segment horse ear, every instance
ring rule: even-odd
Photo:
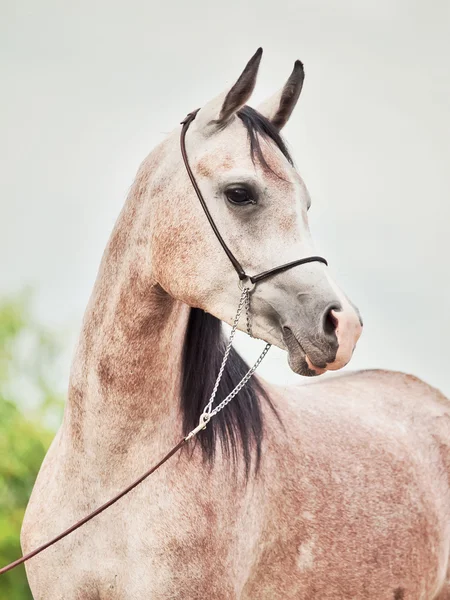
[[[258,110],[263,116],[267,117],[278,130],[282,129],[289,119],[292,112],[296,105],[302,89],[304,78],[304,69],[301,61],[297,60],[294,65],[294,68],[284,87],[261,105]]]
[[[250,97],[254,89],[256,81],[259,66],[263,51],[260,47],[249,61],[239,78],[229,91],[223,93],[201,108],[195,120],[197,127],[203,129],[211,128],[211,125],[218,127],[226,125],[238,110],[244,106]]]

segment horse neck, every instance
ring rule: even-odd
[[[181,433],[181,419],[179,411],[179,399],[182,363],[182,350],[189,312],[189,308],[166,294],[153,279],[150,261],[149,228],[151,215],[148,190],[151,179],[152,154],[138,175],[106,248],[92,295],[84,317],[81,335],[71,371],[68,400],[64,424],[74,445],[86,449],[92,444],[98,454],[99,442],[109,456],[133,443],[138,444],[144,440],[146,444],[179,437]]]

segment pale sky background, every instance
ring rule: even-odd
[[[361,310],[366,327],[349,369],[380,367],[412,372],[450,395],[449,171],[450,157],[450,3],[446,0],[286,0],[249,2],[104,0],[0,0],[1,95],[0,182],[0,295],[31,285],[36,288],[36,313],[45,323],[77,334],[104,247],[141,159],[189,112],[232,84],[258,46],[263,46],[264,53],[254,105],[283,85],[297,57],[305,63],[306,79],[300,103],[284,133],[314,202],[309,216],[318,252],[328,258],[339,284]],[[303,380],[290,371],[284,353],[273,348],[258,372],[269,380],[281,382]],[[237,346],[251,362],[263,344],[240,335]]]

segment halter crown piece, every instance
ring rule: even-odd
[[[319,256],[312,256],[296,260],[268,270],[256,275],[250,276],[246,274],[241,264],[231,251],[225,242],[218,229],[207,206],[189,163],[186,149],[185,140],[187,131],[190,125],[195,118],[199,110],[199,108],[187,115],[181,123],[182,129],[180,138],[181,152],[186,169],[192,184],[203,209],[214,232],[223,249],[234,267],[241,281],[248,279],[253,285],[273,275],[286,271],[296,266],[313,262],[320,262],[328,266],[326,259]]]
[[[312,262],[320,262],[327,265],[327,261],[319,256],[313,256],[297,260],[268,270],[253,276],[247,275],[240,263],[228,247],[221,235],[209,211],[188,161],[185,143],[186,132],[198,113],[198,109],[188,114],[182,122],[182,127],[180,139],[182,155],[187,172],[204,211],[217,238],[238,274],[240,286],[242,291],[236,315],[230,336],[212,393],[199,421],[199,425],[183,438],[155,465],[114,497],[93,511],[73,525],[55,537],[32,551],[0,569],[0,576],[31,559],[73,532],[114,504],[149,477],[153,473],[200,431],[205,428],[210,419],[223,409],[239,392],[247,383],[267,353],[271,345],[267,344],[258,359],[230,394],[213,409],[213,403],[231,350],[232,344],[241,314],[245,309],[247,321],[247,332],[251,337],[250,310],[250,293],[259,282],[296,266]],[[252,283],[252,287],[248,286],[248,282]]]

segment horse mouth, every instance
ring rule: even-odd
[[[314,365],[308,356],[300,342],[289,327],[283,327],[283,340],[288,351],[288,362],[291,369],[296,373],[305,376],[311,377],[320,375],[326,372],[326,368],[321,367]]]

